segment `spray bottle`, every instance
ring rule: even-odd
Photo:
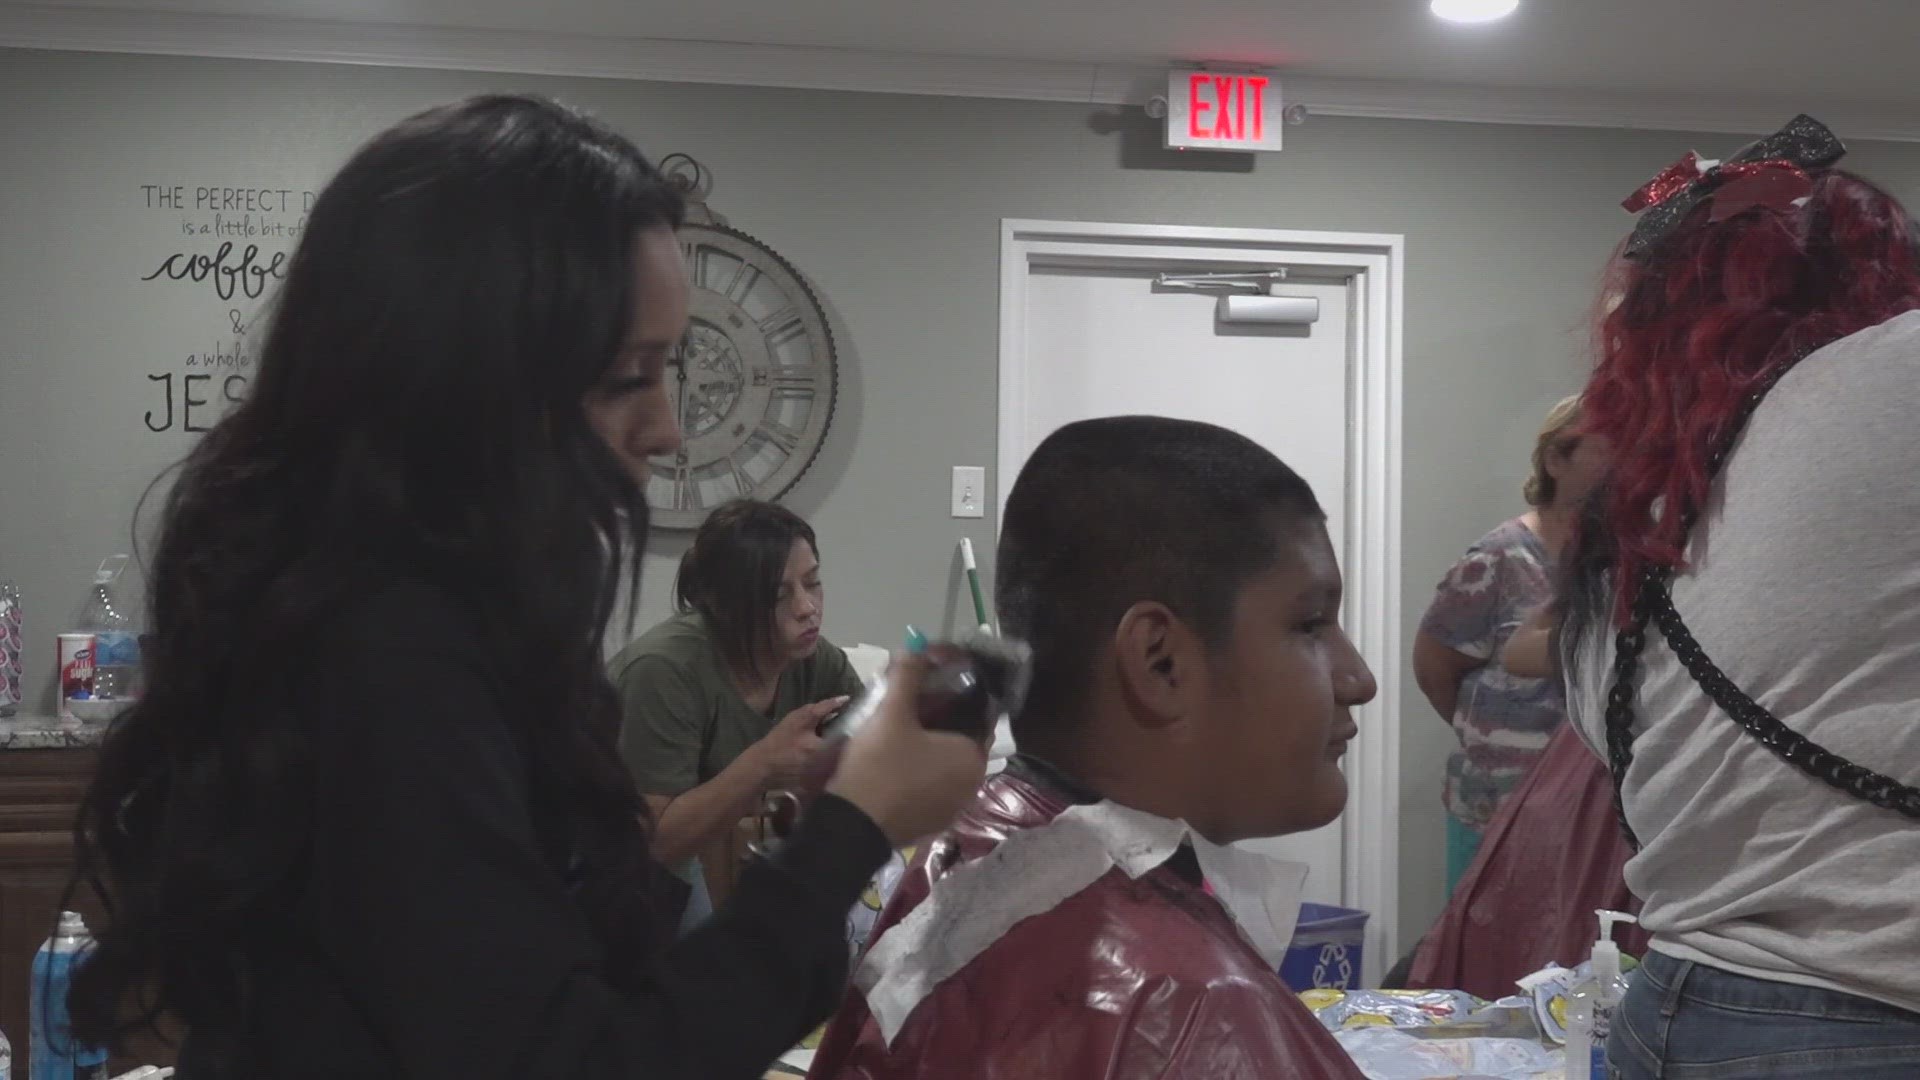
[[[1629,987],[1622,973],[1621,951],[1614,939],[1615,926],[1622,922],[1633,924],[1638,921],[1632,914],[1602,909],[1596,911],[1601,929],[1592,949],[1592,977],[1574,991],[1569,1004],[1567,1054],[1567,1080],[1604,1080],[1607,1076],[1607,1045],[1615,1013]]]
[[[108,1055],[103,1048],[82,1045],[70,1030],[67,998],[75,966],[82,961],[94,942],[80,914],[63,910],[56,931],[38,950],[31,964],[29,1062],[29,1080],[106,1080]]]

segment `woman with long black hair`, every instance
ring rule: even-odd
[[[1561,603],[1570,717],[1609,760],[1636,853],[1625,868],[1652,946],[1611,1031],[1612,1076],[1889,1080],[1920,1075],[1920,701],[1920,434],[1920,268],[1914,223],[1893,196],[1835,166],[1844,150],[1822,125],[1803,117],[1720,165],[1688,156],[1628,201],[1643,217],[1613,263],[1598,324],[1599,364],[1585,392],[1586,426],[1618,448],[1611,475],[1582,526]]]
[[[179,1069],[185,1080],[280,1077],[754,1077],[831,1011],[845,977],[844,915],[892,845],[939,830],[970,795],[984,768],[984,752],[960,737],[928,733],[896,707],[851,743],[828,790],[784,847],[747,870],[732,901],[696,932],[670,945],[679,900],[649,854],[645,809],[617,753],[618,705],[601,667],[601,637],[623,567],[635,567],[648,522],[639,479],[679,439],[664,383],[689,303],[677,241],[681,198],[624,137],[545,100],[497,95],[434,110],[402,122],[361,149],[318,197],[278,298],[250,396],[192,451],[171,492],[151,571],[149,692],[107,737],[77,832],[82,878],[109,910],[70,1000],[81,1036],[111,1042],[157,1018],[184,1030]]]

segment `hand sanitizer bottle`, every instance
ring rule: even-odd
[[[40,947],[31,964],[29,1056],[28,1071],[30,1080],[104,1080],[107,1076],[107,1051],[81,1044],[70,1031],[67,998],[74,969],[94,943],[79,913],[62,911],[56,932]]]
[[[1622,974],[1621,952],[1612,935],[1618,922],[1638,923],[1631,914],[1603,909],[1597,911],[1601,933],[1592,948],[1590,978],[1573,992],[1568,1009],[1567,1080],[1607,1080],[1607,1045],[1615,1013],[1627,990],[1627,983]]]

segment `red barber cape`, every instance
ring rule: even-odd
[[[1189,849],[1135,880],[1116,867],[1050,910],[1025,917],[916,1003],[889,1048],[860,988],[851,987],[818,1052],[810,1080],[1281,1080],[1287,1078],[1362,1080],[1348,1056],[1240,934],[1223,905],[1203,891]],[[875,942],[927,899],[931,888],[956,867],[984,858],[1012,833],[1044,826],[1071,806],[1072,795],[1016,762],[1007,772],[990,778],[951,831],[925,850],[904,878],[875,928]]]
[[[1462,989],[1489,1000],[1516,993],[1515,981],[1554,962],[1571,967],[1586,959],[1599,932],[1595,910],[1605,908],[1637,913],[1640,906],[1624,885],[1623,866],[1632,853],[1618,826],[1609,771],[1569,724],[1563,724],[1521,785],[1507,798],[1487,828],[1482,846],[1434,928],[1422,939],[1407,980],[1413,988]],[[1622,927],[1616,939],[1630,954],[1644,954],[1648,938],[1638,927]]]

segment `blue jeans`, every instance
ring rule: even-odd
[[[699,859],[694,858],[673,869],[674,873],[688,883],[691,889],[676,937],[682,937],[705,922],[713,913],[713,907],[706,883],[704,871]]]
[[[1802,1080],[1912,1080],[1920,1075],[1920,1015],[1873,1001],[1831,991],[1750,978],[1652,953],[1632,978],[1631,988],[1615,1019],[1608,1047],[1611,1080],[1758,1080],[1763,1077]]]

